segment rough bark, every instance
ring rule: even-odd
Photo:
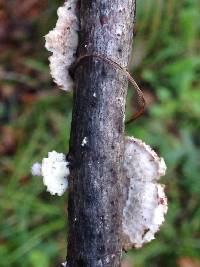
[[[121,263],[122,246],[121,242],[122,224],[122,188],[121,184],[122,174],[122,166],[124,150],[124,125],[125,101],[127,90],[127,80],[119,70],[99,59],[90,57],[80,62],[75,74],[75,82],[74,101],[69,152],[68,159],[72,163],[69,187],[69,234],[67,262],[69,267],[119,267]],[[100,0],[80,0],[80,30],[78,56],[86,54],[97,53],[115,61],[123,67],[127,67],[131,51],[135,13],[135,0]]]

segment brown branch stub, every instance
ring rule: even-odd
[[[74,102],[69,157],[75,163],[71,172],[71,178],[69,182],[69,235],[67,263],[69,267],[119,267],[121,263],[122,245],[121,237],[122,231],[122,208],[123,202],[121,181],[122,177],[124,146],[124,125],[125,101],[127,89],[127,79],[120,70],[113,68],[105,62],[96,58],[85,59],[76,71],[75,76]],[[123,67],[127,67],[131,49],[135,7],[135,2],[131,0],[123,1],[119,0],[115,1],[105,0],[100,1],[94,0],[81,0],[80,5],[80,28],[78,56],[95,53],[102,54],[116,62]]]

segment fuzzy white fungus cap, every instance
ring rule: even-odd
[[[62,153],[58,153],[55,151],[53,151],[48,153],[48,157],[42,160],[42,164],[36,163],[32,166],[32,174],[35,175],[42,175],[43,177],[43,182],[47,187],[47,191],[51,193],[53,195],[57,194],[59,196],[63,195],[66,190],[68,186],[68,182],[67,177],[69,176],[69,172],[68,163],[65,158],[65,155]],[[41,171],[39,173],[39,166]]]
[[[53,53],[49,58],[50,64],[50,69],[51,75],[57,85],[62,89],[67,91],[72,89],[73,85],[73,81],[69,73],[69,69],[76,59],[76,52],[78,44],[78,37],[79,23],[76,11],[77,4],[77,0],[67,0],[62,7],[59,7],[57,12],[58,16],[58,21],[57,19],[56,27],[48,33],[45,37],[46,42],[45,46],[47,50]]]
[[[164,216],[167,211],[167,199],[164,192],[164,186],[157,183],[160,177],[164,175],[166,170],[166,166],[163,158],[159,158],[155,152],[147,145],[137,138],[126,137],[125,142],[124,168],[125,178],[124,194],[125,196],[125,205],[123,209],[123,220],[122,224],[123,228],[123,239],[124,243],[123,246],[125,250],[127,250],[133,247],[139,248],[139,247],[155,238],[154,236],[164,221]]]

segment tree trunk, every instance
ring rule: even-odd
[[[74,101],[69,152],[68,159],[72,163],[69,187],[69,237],[67,262],[69,267],[121,267],[122,246],[121,242],[122,224],[122,166],[124,150],[124,132],[125,102],[128,82],[121,71],[99,58],[90,57],[82,60],[76,70],[75,75],[75,82]],[[80,0],[80,30],[78,56],[95,53],[113,60],[123,67],[127,67],[131,51],[135,13],[135,0]]]

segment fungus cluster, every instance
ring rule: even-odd
[[[122,223],[123,235],[123,247],[125,251],[133,247],[139,248],[139,247],[155,238],[154,236],[164,221],[164,217],[167,211],[167,199],[164,192],[164,185],[158,183],[159,178],[165,174],[166,166],[163,158],[159,158],[155,152],[150,147],[140,140],[132,137],[125,137],[125,143],[124,162],[123,167],[124,171],[123,188],[123,198],[124,202]],[[47,190],[53,195],[63,195],[68,186],[69,164],[66,160],[64,154],[53,151],[48,153],[48,157],[42,160],[42,164],[36,163],[32,166],[32,174],[34,175],[43,176],[43,183],[47,186]],[[80,145],[85,145],[86,141]]]

